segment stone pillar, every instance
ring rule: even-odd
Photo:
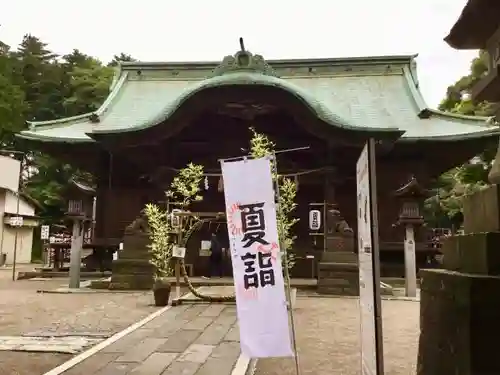
[[[405,268],[405,293],[407,297],[411,297],[415,298],[417,295],[417,282],[416,259],[416,248],[414,228],[413,224],[407,224],[405,228],[404,254]]]
[[[500,300],[498,296],[500,289],[500,189],[497,184],[464,199],[464,235],[452,236],[443,243],[443,269],[421,270],[421,327],[417,375],[468,374],[500,374],[500,363],[495,343],[500,335]]]
[[[78,219],[74,219],[73,222],[70,255],[69,284],[69,288],[75,288],[75,289],[80,287],[80,281],[81,259],[83,243],[83,237],[82,222]]]

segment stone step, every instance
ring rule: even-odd
[[[118,290],[151,290],[153,286],[154,282],[153,275],[123,274],[113,274],[111,280],[109,284],[109,289]]]
[[[154,266],[147,260],[135,259],[117,259],[112,262],[112,274],[118,273],[118,274],[122,273],[131,274],[145,274],[149,275],[153,274],[154,270]]]
[[[357,264],[358,263],[358,259],[357,254],[350,252],[335,252],[331,251],[333,252],[323,252],[322,255],[321,259],[321,263],[353,263]]]
[[[321,273],[324,272],[330,273],[337,272],[352,272],[357,273],[359,268],[357,263],[324,263],[322,262],[318,264],[318,271],[321,278]]]

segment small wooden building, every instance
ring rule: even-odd
[[[307,150],[279,155],[279,171],[298,182],[296,240],[297,264],[292,272],[295,277],[311,276],[310,255],[319,255],[329,241],[316,241],[310,234],[308,216],[313,203],[338,210],[355,232],[356,226],[356,188],[355,165],[365,142],[369,137],[377,138],[378,205],[383,271],[392,262],[403,264],[403,231],[395,226],[400,210],[393,193],[414,178],[424,187],[443,172],[468,160],[484,149],[487,142],[496,142],[499,129],[490,125],[486,119],[439,112],[428,107],[419,90],[415,56],[388,56],[357,58],[282,60],[268,61],[243,49],[220,62],[129,62],[120,64],[109,97],[96,112],[54,121],[30,123],[30,129],[18,135],[36,148],[93,173],[97,179],[97,210],[95,236],[101,242],[118,244],[122,239],[125,227],[137,217],[146,203],[165,201],[164,192],[174,175],[189,162],[204,164],[209,188],[204,193],[204,200],[192,209],[198,211],[224,211],[223,193],[218,189],[220,170],[218,159],[247,153],[251,127],[269,136],[280,149],[310,146]],[[422,229],[417,235],[417,257],[422,263],[428,250],[425,233]],[[188,247],[188,254],[197,253],[198,244]],[[328,220],[323,230],[327,236],[331,230]]]

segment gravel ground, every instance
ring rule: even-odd
[[[114,293],[76,294],[42,294],[35,292],[39,289],[54,289],[68,284],[66,280],[62,279],[41,281],[21,280],[14,282],[10,281],[11,273],[7,270],[0,270],[0,336],[26,334],[38,331],[64,333],[69,332],[116,333],[157,310],[153,305],[152,292]],[[70,355],[47,353],[32,353],[0,351],[0,375],[40,375],[72,357]]]
[[[357,299],[338,298],[298,297],[295,316],[301,375],[360,375],[359,311]],[[382,305],[383,321],[385,375],[414,375],[416,371],[416,364],[418,348],[419,324],[419,303],[410,301],[385,300]],[[296,375],[294,361],[290,359],[263,359],[258,361],[256,375]]]

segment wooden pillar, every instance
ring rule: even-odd
[[[102,151],[99,162],[99,169],[96,175],[97,182],[96,193],[96,218],[94,238],[98,238],[100,239],[105,238],[107,233],[106,226],[105,212],[106,212],[107,199],[108,193],[112,186],[113,177],[112,172],[112,157],[110,153],[106,151]]]
[[[325,251],[333,251],[335,247],[334,242],[334,238],[335,230],[334,226],[335,224],[332,219],[332,217],[329,213],[329,211],[338,208],[335,200],[334,169],[325,171],[324,178],[324,227]]]

